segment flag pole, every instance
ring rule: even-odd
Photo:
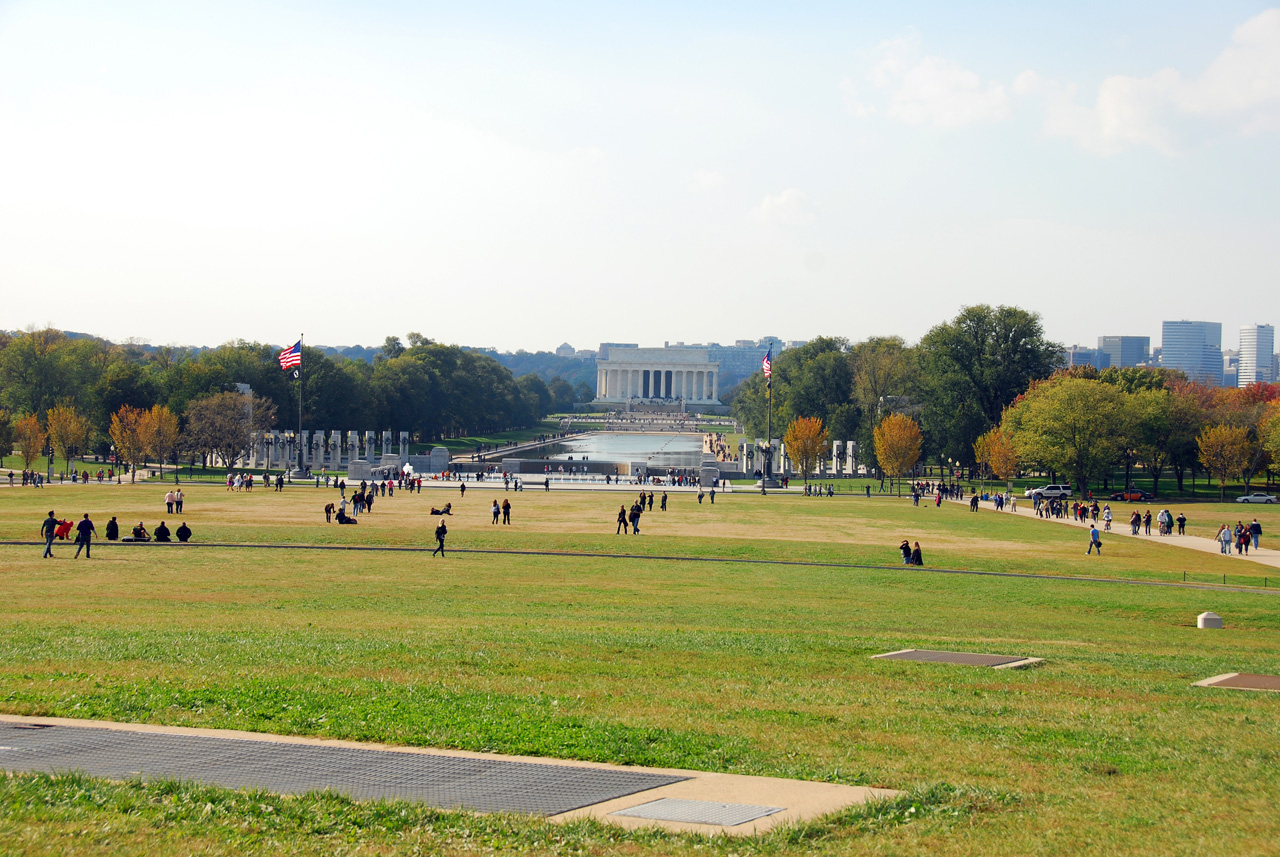
[[[304,454],[302,448],[303,437],[302,432],[303,390],[303,365],[301,361],[301,351],[304,334],[300,333],[299,346],[299,355],[298,376],[299,384],[298,389],[299,403],[298,426],[297,440],[298,448],[298,459],[295,466],[300,475],[303,471],[302,463],[304,459]]]

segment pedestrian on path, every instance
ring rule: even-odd
[[[1086,555],[1092,554],[1092,553],[1096,547],[1098,556],[1100,556],[1102,544],[1100,540],[1100,534],[1095,524],[1090,528],[1090,544]]]
[[[1255,516],[1248,528],[1252,541],[1252,545],[1255,550],[1259,548],[1259,540],[1262,533],[1262,528]]]
[[[1152,516],[1148,508],[1142,519],[1142,522],[1144,526],[1145,535],[1150,535]]]
[[[1225,555],[1230,555],[1230,547],[1233,537],[1233,533],[1227,524],[1223,523],[1214,538],[1220,543],[1221,553]]]
[[[1113,517],[1108,503],[1103,512],[1104,530],[1108,532],[1111,530],[1111,525]]]
[[[1185,534],[1185,527],[1187,519],[1184,513],[1180,512],[1176,519],[1177,525],[1177,534],[1180,536]]]
[[[90,558],[91,537],[97,533],[93,523],[90,519],[88,513],[85,513],[81,522],[78,523],[76,529],[77,530],[76,541],[77,546],[74,559],[78,557],[82,548],[85,552],[86,559]]]
[[[45,550],[42,558],[53,558],[52,547],[58,525],[58,523],[53,510],[49,510],[47,518],[43,522],[41,528],[41,533],[45,538]]]

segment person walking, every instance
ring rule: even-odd
[[[661,511],[667,511],[667,504],[668,496],[666,491],[664,491],[661,496],[660,507]]]
[[[1180,536],[1185,534],[1185,527],[1187,519],[1184,513],[1180,512],[1176,519],[1177,525],[1177,534]]]
[[[1139,530],[1141,523],[1141,513],[1135,509],[1130,519],[1131,530],[1131,534],[1135,536],[1139,534]]]
[[[638,504],[633,504],[628,515],[633,535],[639,533],[639,524],[642,513],[642,507]]]
[[[41,526],[41,533],[45,538],[45,550],[42,558],[53,558],[52,547],[58,525],[58,523],[53,510],[49,510],[47,518],[43,522]]]
[[[502,509],[502,523],[508,526],[511,522],[510,516],[511,514],[511,505],[509,501],[504,499],[501,509]]]
[[[1234,535],[1228,525],[1224,523],[1220,527],[1215,537],[1220,544],[1220,552],[1225,555],[1230,555],[1230,546]]]
[[[445,523],[442,518],[435,530],[435,536],[437,543],[437,547],[432,552],[432,557],[438,553],[443,557],[445,554],[445,538],[448,531]]]
[[[165,495],[164,499],[166,506],[166,513],[171,515],[174,511],[174,506],[176,499],[174,491],[171,489]]]
[[[1259,540],[1262,533],[1262,528],[1256,517],[1255,517],[1248,527],[1248,530],[1252,541],[1252,545],[1255,550],[1259,548]]]
[[[1144,534],[1150,536],[1150,528],[1152,519],[1152,515],[1148,509],[1142,519],[1142,522],[1144,526]]]
[[[617,521],[618,527],[615,534],[627,534],[628,530],[628,519],[626,507],[624,505],[620,505],[619,511],[617,517]]]
[[[1093,553],[1095,547],[1099,556],[1101,555],[1101,550],[1102,544],[1100,540],[1100,534],[1095,524],[1090,528],[1090,544],[1086,554],[1088,555]]]
[[[90,548],[91,546],[91,537],[97,533],[93,523],[90,519],[88,513],[85,513],[81,522],[78,523],[76,529],[77,530],[76,541],[77,546],[74,558],[78,558],[82,548],[85,552],[86,559],[91,558]]]
[[[179,514],[183,513],[184,497],[184,492],[180,488],[175,491],[175,502],[174,511]]]
[[[922,552],[918,541],[914,543],[910,556],[909,564],[915,566],[923,566]]]
[[[495,525],[498,524],[500,513],[500,507],[498,501],[495,499],[492,504],[491,508],[492,520],[491,524]]]
[[[911,559],[912,551],[911,546],[908,540],[904,539],[900,544],[899,549],[902,555],[904,565],[911,565]]]

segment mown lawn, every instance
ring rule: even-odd
[[[199,486],[189,492],[186,520],[205,542],[411,546],[430,543],[427,506],[454,502],[450,547],[640,554],[632,558],[461,553],[440,560],[418,552],[98,546],[94,559],[41,561],[39,547],[0,547],[0,711],[204,726],[840,781],[908,790],[903,800],[744,843],[450,813],[403,805],[238,795],[214,789],[25,777],[0,781],[0,853],[137,853],[144,850],[273,853],[473,852],[496,849],[548,853],[770,853],[1063,854],[1275,853],[1280,836],[1280,695],[1193,688],[1191,682],[1226,671],[1280,673],[1280,600],[1274,595],[1065,580],[929,574],[898,566],[897,542],[920,540],[930,567],[1178,581],[1184,573],[1256,585],[1277,571],[1254,563],[1113,537],[1104,558],[1085,557],[1083,533],[1057,524],[886,499],[719,495],[716,505],[673,493],[669,512],[646,514],[639,537],[615,535],[613,517],[630,494],[511,492],[515,524],[491,526],[487,506],[503,491],[431,492],[380,499],[356,528],[323,525],[324,490],[302,488],[245,495]],[[33,539],[44,511],[153,523],[164,516],[159,486],[90,486],[0,492],[0,539]],[[1046,658],[1038,669],[1013,672],[871,660],[872,654],[911,647],[988,651]],[[742,564],[729,558],[852,563],[882,568]],[[1225,616],[1227,631],[1197,631],[1193,617],[1208,608]]]

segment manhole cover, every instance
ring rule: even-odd
[[[256,788],[288,795],[328,789],[358,799],[398,798],[418,801],[441,808],[554,815],[681,781],[688,777],[633,771],[449,756],[436,754],[175,734],[60,726],[32,730],[21,725],[0,723],[0,770],[54,773],[78,771],[93,776],[119,780],[135,778],[187,780],[231,788]]]
[[[880,659],[902,660],[1000,668],[1027,666],[1041,661],[1041,659],[1016,656],[976,653],[941,651],[910,649],[873,656]]]
[[[1263,691],[1280,692],[1280,676],[1260,674],[1250,674],[1231,673],[1217,676],[1196,683],[1197,686]]]
[[[610,813],[614,815],[664,821],[695,823],[720,826],[735,826],[783,811],[785,808],[680,799],[664,798],[635,807]]]

